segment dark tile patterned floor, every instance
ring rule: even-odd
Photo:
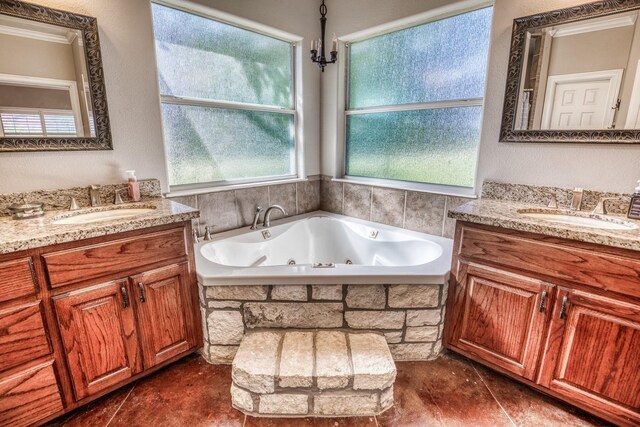
[[[604,426],[608,424],[552,398],[548,397],[453,353],[448,353],[434,362],[397,363],[398,373],[395,388],[395,406],[378,417],[344,418],[288,419],[250,418],[230,406],[230,366],[209,365],[197,355],[190,356],[134,384],[112,393],[51,423],[51,427],[99,426],[210,427],[216,426],[251,427],[293,427],[316,426],[324,427],[431,426]]]

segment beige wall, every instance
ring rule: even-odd
[[[75,80],[74,60],[71,46],[67,44],[51,42],[9,35],[0,34],[0,73],[65,80]]]
[[[34,3],[96,17],[98,23],[114,147],[113,151],[78,152],[0,153],[0,193],[23,191],[45,188],[60,188],[117,182],[124,180],[124,169],[137,169],[139,178],[159,178],[165,191],[167,187],[165,158],[163,146],[150,5],[149,0],[30,0]],[[308,38],[317,32],[316,18],[317,2],[313,0],[198,0],[203,4]],[[307,168],[306,173],[311,175],[319,173],[319,105],[320,99],[319,70],[308,61],[303,61],[302,77],[305,101],[301,121]],[[30,170],[26,176],[23,170]]]

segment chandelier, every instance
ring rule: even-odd
[[[311,60],[318,65],[323,73],[325,67],[329,64],[335,63],[337,60],[337,45],[338,41],[335,33],[333,34],[330,55],[330,59],[327,60],[325,48],[325,37],[327,8],[324,0],[323,0],[320,9],[321,19],[320,17],[321,27],[321,37],[317,40],[312,40],[310,53],[311,55]]]

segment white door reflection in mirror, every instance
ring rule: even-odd
[[[640,58],[640,31],[637,10],[543,27],[537,27],[527,31],[525,42],[513,130],[575,130],[640,129],[640,75],[638,71]]]
[[[610,70],[605,71],[549,76],[546,91],[541,128],[545,130],[571,130],[610,129],[614,127],[615,113],[617,112],[619,95],[622,80],[623,70]]]

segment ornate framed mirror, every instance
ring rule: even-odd
[[[589,143],[640,144],[640,39],[639,0],[606,0],[514,19],[500,139],[501,142],[542,143]]]
[[[94,18],[14,0],[0,0],[0,151],[111,150],[112,143],[97,24]]]

